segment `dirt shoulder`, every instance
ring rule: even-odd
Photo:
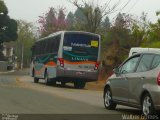
[[[99,91],[103,91],[105,84],[105,80],[100,80],[102,81],[98,80],[100,81],[92,82],[87,83],[85,89]]]

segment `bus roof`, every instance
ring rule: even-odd
[[[36,41],[37,42],[44,40],[48,38],[50,38],[57,35],[64,33],[84,33],[92,35],[96,35],[100,37],[100,35],[98,34],[93,33],[89,32],[81,31],[59,31],[54,33],[53,33],[47,36]]]

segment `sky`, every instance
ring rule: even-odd
[[[21,19],[30,22],[37,22],[38,20],[38,16],[41,16],[48,11],[50,7],[53,7],[58,9],[60,7],[65,7],[66,9],[66,13],[68,13],[70,11],[74,12],[76,9],[76,7],[67,0],[4,0],[8,8],[9,12],[9,16],[14,19]],[[139,16],[143,13],[142,12],[148,13],[148,19],[153,22],[155,22],[158,18],[155,13],[156,13],[156,11],[160,10],[160,0],[121,0],[120,4],[117,9],[121,11],[121,12],[128,13],[138,16]],[[97,3],[102,6],[108,1],[110,1],[110,0],[94,0]],[[108,16],[110,17],[108,18],[113,19],[119,11],[118,11],[115,13]],[[111,1],[110,4],[111,6],[120,0],[111,0]],[[124,6],[127,4],[127,5],[125,8]],[[93,0],[88,0],[88,1],[92,1]],[[80,1],[82,0],[78,0]]]

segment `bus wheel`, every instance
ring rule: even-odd
[[[34,83],[38,83],[39,82],[39,78],[34,77]]]
[[[46,86],[47,85],[51,85],[51,81],[48,77],[48,74],[46,70],[44,79],[45,81]]]
[[[83,89],[85,87],[86,83],[86,82],[79,80],[78,80],[74,82],[74,87],[77,89]]]
[[[55,86],[56,84],[56,80],[57,79],[54,78],[50,79],[49,83],[50,81],[50,85],[51,84]]]
[[[61,85],[63,88],[66,84],[66,82],[62,82],[61,80]]]
[[[34,76],[34,83],[38,83],[39,82],[39,78],[35,77],[35,71],[33,69],[32,74],[33,78]]]

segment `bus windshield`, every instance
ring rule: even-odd
[[[98,56],[99,42],[99,37],[98,35],[94,35],[81,33],[65,33],[64,37],[63,54],[64,58],[68,58],[69,61],[97,61]]]

